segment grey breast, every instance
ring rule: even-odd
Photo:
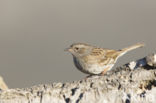
[[[73,60],[76,67],[82,72],[88,74],[88,73],[82,66],[81,64],[80,66],[80,61],[73,56]]]
[[[73,56],[73,60],[75,65],[78,69],[82,70],[83,68],[80,64],[78,60]]]

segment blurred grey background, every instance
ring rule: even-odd
[[[57,82],[70,82],[74,80],[78,80],[84,78],[86,75],[77,70],[72,61],[72,56],[68,53],[63,50],[73,43],[78,42],[82,42],[87,43],[101,47],[115,49],[123,48],[129,46],[138,42],[143,42],[147,44],[145,48],[135,50],[130,52],[118,60],[118,61],[115,67],[122,65],[130,61],[138,59],[145,56],[150,53],[155,52],[156,36],[156,0],[88,0],[1,0],[0,3],[0,74],[4,79],[10,88],[19,88],[28,87],[39,84],[43,84]]]

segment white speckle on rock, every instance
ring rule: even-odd
[[[130,65],[128,65],[131,70],[135,69],[137,63],[134,61],[133,61],[128,64]]]
[[[156,66],[156,54],[153,54],[148,56],[147,55],[146,60],[148,65],[152,66]]]
[[[156,64],[156,54],[154,54],[154,64]]]

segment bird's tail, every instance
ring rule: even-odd
[[[145,45],[142,43],[137,43],[137,44],[130,46],[126,48],[124,48],[120,50],[119,49],[120,56],[121,56],[128,52],[129,51],[134,50],[134,49],[143,47]]]

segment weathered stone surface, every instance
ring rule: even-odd
[[[0,92],[0,103],[156,103],[156,70],[154,62],[150,62],[156,59],[150,59],[146,60],[150,57],[146,57],[145,58],[135,61],[132,62],[108,72],[106,75],[102,76],[97,76],[97,75],[89,77],[88,79],[84,79],[79,81],[75,81],[71,83],[56,83],[44,85],[40,85],[29,88],[21,89],[11,89],[5,90]]]

